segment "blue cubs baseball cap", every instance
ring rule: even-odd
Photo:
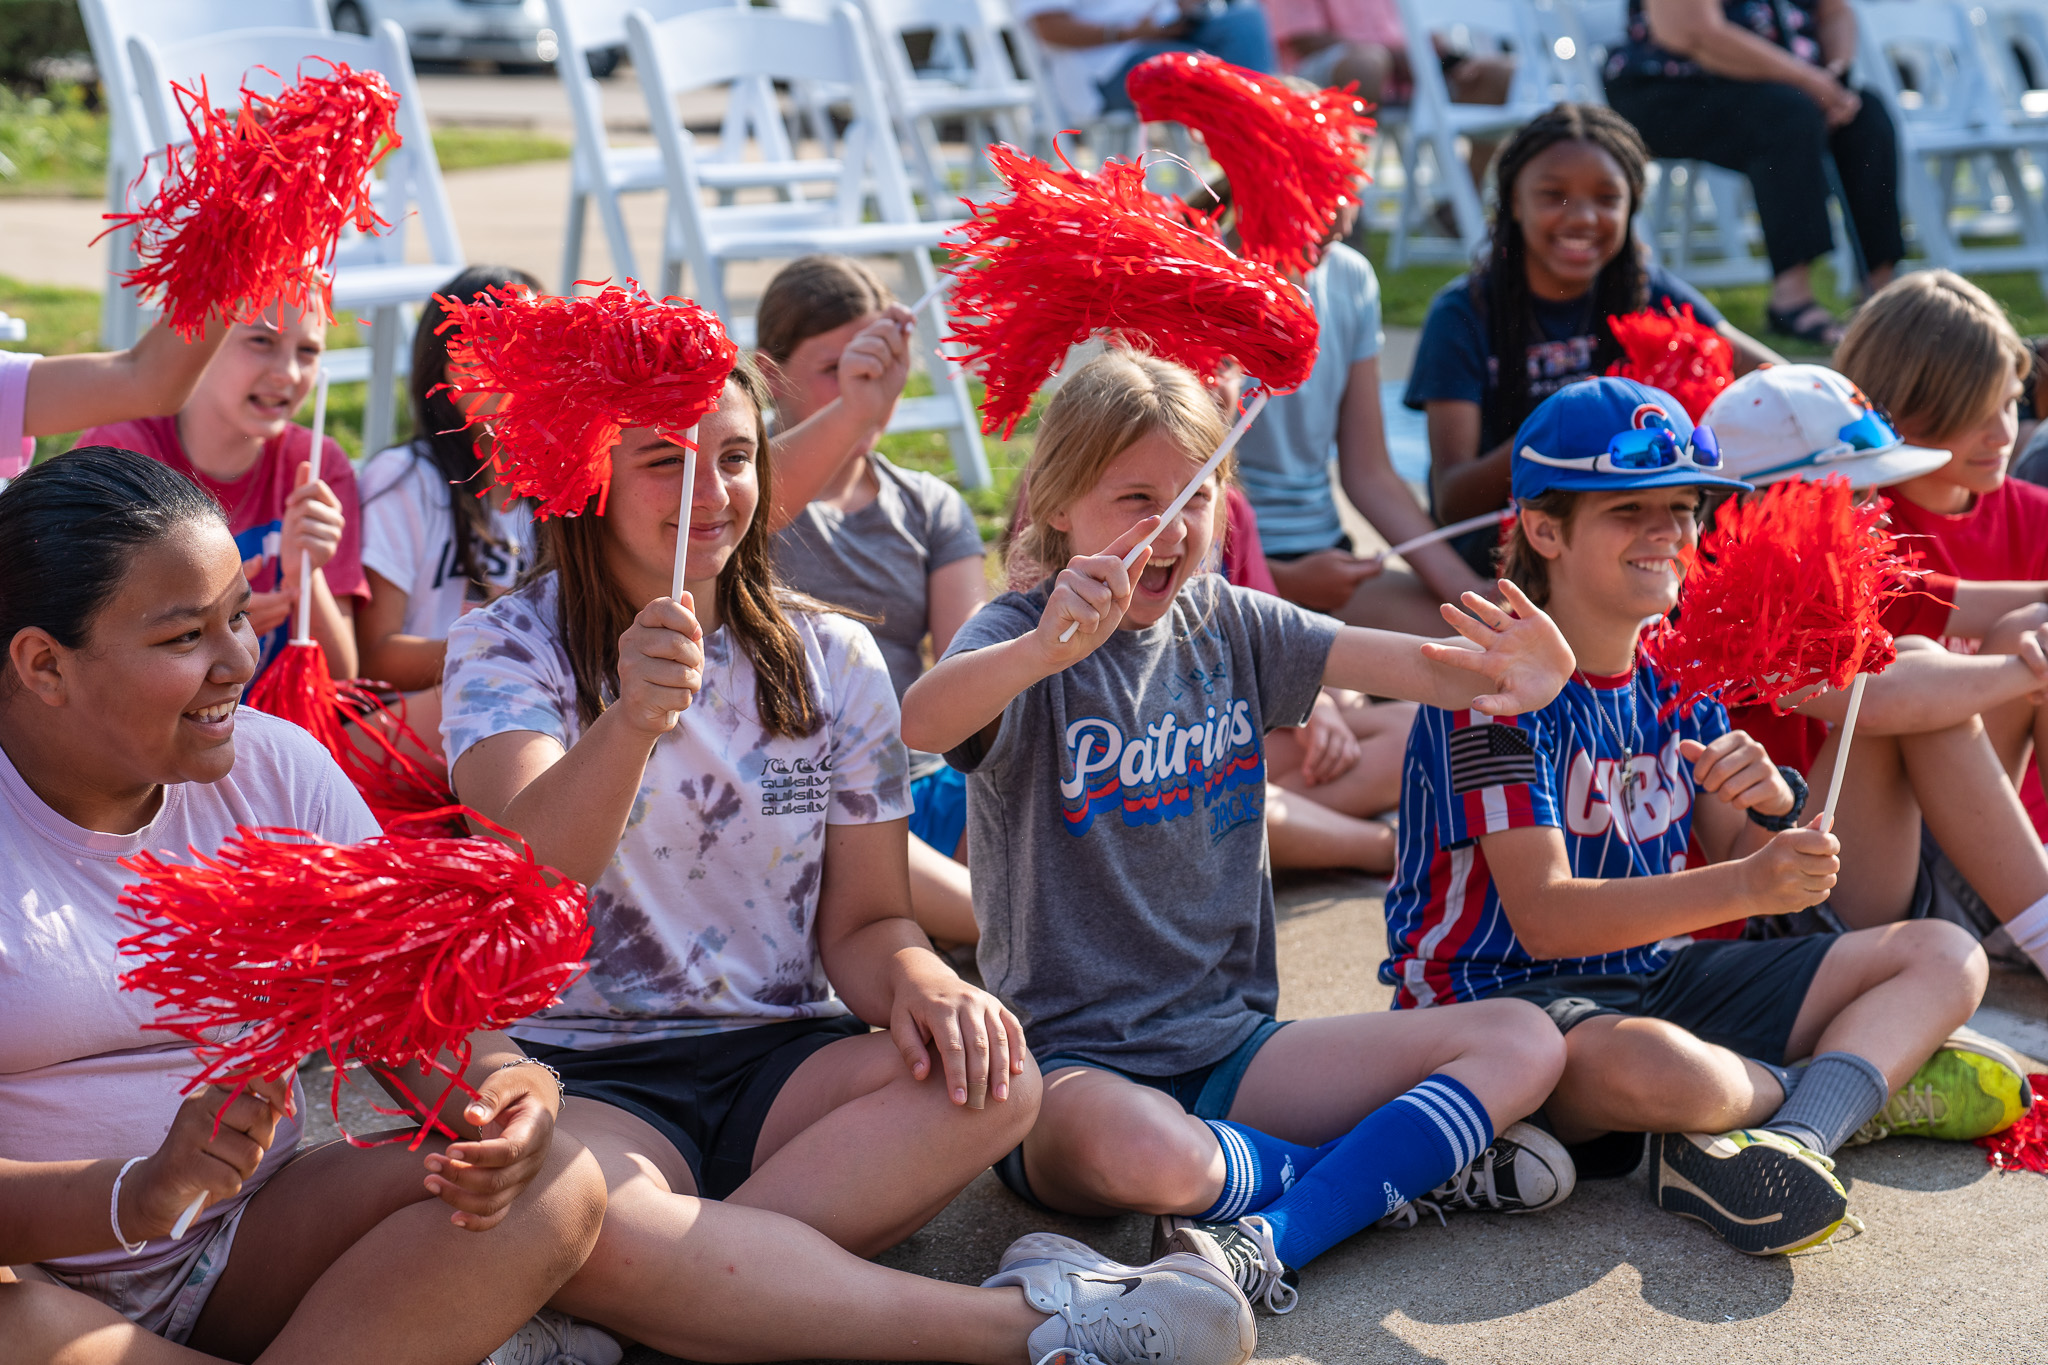
[[[1675,486],[1714,486],[1747,491],[1752,485],[1727,475],[1711,427],[1695,426],[1680,403],[1667,393],[1629,379],[1599,377],[1568,384],[1538,405],[1516,433],[1511,461],[1513,498],[1523,501],[1550,490],[1594,491]]]

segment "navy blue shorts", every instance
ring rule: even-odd
[[[909,832],[947,857],[955,856],[965,834],[967,814],[965,774],[948,765],[911,782],[913,810],[909,818]]]
[[[1586,1020],[1609,1014],[1655,1018],[1677,1025],[1705,1041],[1761,1062],[1784,1066],[1789,1038],[1814,977],[1836,938],[1829,934],[1761,941],[1701,940],[1679,949],[1655,972],[1540,977],[1503,988],[1492,996],[1525,999],[1543,1007],[1564,1034]]]
[[[1168,1076],[1143,1075],[1071,1053],[1055,1052],[1039,1059],[1040,1074],[1048,1080],[1059,1068],[1084,1067],[1107,1071],[1170,1096],[1188,1113],[1202,1119],[1226,1119],[1244,1076],[1257,1052],[1287,1023],[1264,1016],[1250,1037],[1227,1055],[1203,1067]],[[1030,1190],[1024,1164],[1022,1144],[1004,1157],[994,1168],[1000,1179],[1014,1193],[1036,1207],[1044,1208]]]

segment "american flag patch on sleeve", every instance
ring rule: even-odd
[[[1529,734],[1516,726],[1487,723],[1468,726],[1453,731],[1447,743],[1452,793],[1459,795],[1485,788],[1534,783],[1537,774],[1535,749]]]

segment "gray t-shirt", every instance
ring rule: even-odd
[[[869,626],[888,666],[898,700],[922,672],[920,648],[928,632],[928,575],[954,562],[983,555],[983,544],[972,513],[961,494],[934,474],[896,467],[877,453],[868,458],[881,486],[873,502],[847,516],[821,502],[811,502],[775,538],[775,564],[783,582],[822,601],[880,619]]]
[[[1308,380],[1295,392],[1273,397],[1261,417],[1244,433],[1237,451],[1239,479],[1256,512],[1261,543],[1269,554],[1300,555],[1337,545],[1343,534],[1330,479],[1330,464],[1335,455],[1342,404],[1353,364],[1379,355],[1383,342],[1379,285],[1369,260],[1352,248],[1336,242],[1303,281],[1320,326],[1318,355]]]
[[[977,737],[946,756],[966,772],[979,964],[986,984],[1017,1011],[1039,1058],[1067,1051],[1142,1075],[1173,1075],[1214,1063],[1239,1046],[1278,1005],[1274,910],[1266,847],[1264,732],[1306,722],[1339,623],[1210,574],[1189,581],[1164,619],[1144,630],[1120,631],[1086,659],[1024,691],[1005,708],[996,739],[984,751]],[[1003,594],[962,626],[947,657],[1017,638],[1036,627],[1051,581],[1025,594]]]

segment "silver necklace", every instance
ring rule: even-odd
[[[1586,683],[1596,717],[1621,753],[1619,781],[1623,815],[1631,821],[1631,831],[1624,837],[1633,842],[1632,821],[1636,800],[1633,766],[1641,740],[1635,689],[1637,674],[1636,664],[1632,655],[1627,683],[1623,691],[1627,697],[1630,714],[1630,735],[1634,743],[1624,742],[1617,723],[1607,715],[1600,701],[1600,689],[1594,687],[1582,668],[1577,675]]]

